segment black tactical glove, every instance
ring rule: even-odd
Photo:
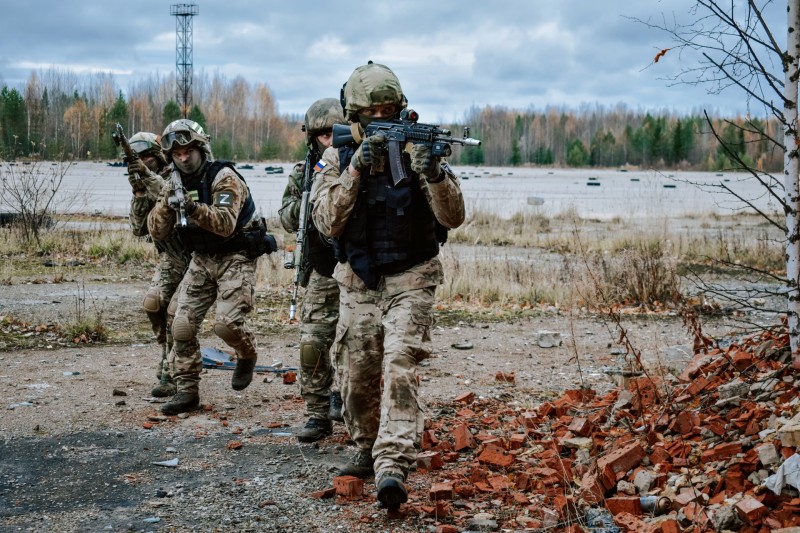
[[[430,147],[425,144],[414,144],[411,151],[411,167],[414,172],[425,175],[428,182],[436,182],[441,181],[439,178],[441,171],[440,157],[432,155]]]
[[[372,168],[379,172],[383,170],[385,161],[386,145],[386,137],[380,134],[376,134],[366,138],[355,152],[351,160],[353,167],[361,172],[369,171]]]

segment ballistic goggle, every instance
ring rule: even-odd
[[[171,151],[175,143],[179,144],[181,146],[186,146],[195,140],[188,131],[175,131],[169,133],[162,137],[162,147],[167,151]]]
[[[141,154],[151,150],[160,150],[160,147],[156,143],[145,140],[137,140],[129,143],[131,147],[136,153]]]

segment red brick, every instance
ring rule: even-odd
[[[743,370],[752,365],[753,361],[753,357],[752,354],[743,350],[735,350],[732,355],[730,354],[732,361],[734,367],[738,370]]]
[[[513,450],[522,448],[522,447],[527,439],[527,435],[523,433],[517,433],[510,435],[509,442],[509,447]]]
[[[292,384],[296,382],[297,378],[296,373],[291,371],[286,371],[288,372],[283,373],[282,379],[284,384]]]
[[[646,523],[630,513],[622,512],[621,513],[614,515],[614,522],[626,531],[631,532],[635,531],[640,532],[646,531],[648,527]]]
[[[631,391],[635,394],[638,401],[638,407],[649,406],[655,403],[658,397],[658,395],[655,384],[652,378],[648,377],[641,377],[632,380],[628,388]]]
[[[454,487],[453,483],[449,482],[442,482],[438,483],[432,483],[429,493],[431,500],[452,500],[454,496]]]
[[[495,376],[495,381],[502,382],[511,383],[515,383],[515,372],[506,373],[502,372],[497,372]]]
[[[631,514],[635,516],[640,516],[642,513],[640,499],[638,496],[615,496],[617,497],[606,498],[605,503],[606,507],[613,516],[623,512]]]
[[[454,440],[454,450],[458,451],[474,447],[475,445],[475,440],[468,427],[464,424],[460,424],[454,428],[451,434]]]
[[[515,457],[503,449],[492,445],[487,445],[483,450],[478,457],[478,461],[482,463],[495,466],[501,468],[509,468],[515,461]]]
[[[649,457],[651,463],[654,464],[667,463],[671,462],[672,457],[663,445],[657,444],[654,448],[652,452]]]
[[[700,421],[699,417],[695,411],[680,411],[673,419],[669,426],[669,429],[684,436],[688,435],[693,432],[694,428],[699,425]]]
[[[677,509],[684,507],[690,503],[695,502],[702,502],[703,498],[702,493],[698,491],[693,488],[688,488],[683,490],[677,495],[673,499],[673,506]]]
[[[436,526],[435,533],[459,533],[459,528],[453,525],[447,524],[441,524]]]
[[[516,492],[516,491],[512,493],[512,498],[516,504],[525,505],[531,504],[529,498],[522,493],[520,492]]]
[[[760,525],[763,519],[768,512],[768,508],[754,498],[748,496],[735,504],[735,508],[740,518],[745,522],[751,525],[756,526]]]
[[[472,392],[465,392],[456,397],[453,401],[466,404],[471,404],[475,398],[475,394]]]
[[[740,442],[728,442],[726,443],[722,443],[712,448],[705,450],[701,455],[701,459],[705,462],[718,461],[728,459],[737,454],[742,452],[742,446]]]
[[[584,402],[588,402],[594,399],[596,395],[596,391],[586,388],[588,389],[569,389],[564,391],[564,397],[575,403]]]
[[[331,487],[317,491],[312,492],[311,495],[313,498],[322,499],[333,498],[336,493],[335,487]]]
[[[508,477],[500,475],[498,476],[493,476],[488,478],[487,481],[494,491],[500,492],[501,491],[507,491],[513,488],[514,484],[510,481]]]
[[[435,451],[425,451],[417,454],[417,468],[429,471],[442,469],[443,464],[441,453]]]
[[[590,435],[593,429],[593,425],[587,418],[579,417],[575,417],[569,425],[568,430],[574,434],[579,436],[586,437]]]
[[[585,474],[584,475],[581,482],[581,489],[580,493],[582,498],[589,504],[596,504],[603,501],[605,493],[605,488],[600,482],[598,478],[598,474],[590,471]]]
[[[700,529],[697,531],[708,531],[711,526],[711,521],[705,508],[699,503],[695,502],[692,502],[683,507],[683,512],[687,519]]]
[[[600,458],[597,462],[598,469],[602,475],[601,479],[606,489],[609,489],[616,485],[617,477],[634,468],[639,465],[645,456],[645,452],[640,443],[635,441],[621,448],[615,450]]]
[[[699,376],[690,383],[686,389],[686,393],[692,396],[696,396],[697,395],[708,386],[709,382],[704,376]]]
[[[672,518],[667,518],[660,521],[654,525],[653,533],[681,533],[682,530],[676,519]]]
[[[421,446],[423,450],[428,450],[434,447],[440,443],[436,435],[434,430],[426,430],[422,432],[421,441]]]
[[[362,496],[364,484],[363,480],[357,477],[347,475],[345,476],[338,476],[333,478],[333,483],[336,494],[347,498]]]
[[[553,500],[553,504],[558,516],[561,521],[574,520],[578,514],[578,510],[573,496],[566,496],[563,494],[558,494]]]

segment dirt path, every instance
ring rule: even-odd
[[[185,530],[320,531],[373,531],[380,528],[411,532],[425,526],[416,516],[391,521],[369,501],[349,502],[315,499],[310,494],[330,486],[336,465],[346,462],[352,452],[344,427],[337,424],[333,436],[313,445],[299,445],[292,436],[305,422],[298,384],[284,384],[280,374],[264,373],[243,393],[231,390],[229,370],[206,370],[201,381],[201,400],[206,409],[184,418],[161,418],[156,400],[149,397],[159,346],[147,341],[97,346],[84,345],[0,352],[0,432],[0,530],[101,531],[181,531]],[[553,310],[507,322],[457,323],[433,330],[434,357],[420,365],[421,392],[432,418],[438,407],[464,392],[533,405],[582,384],[601,390],[612,386],[617,378],[606,371],[619,369],[622,355],[608,326],[595,317],[568,317]],[[625,326],[647,360],[678,366],[688,357],[689,337],[677,317],[633,317]],[[16,316],[57,320],[74,307],[76,286],[26,285],[2,291],[0,306],[13,306]],[[127,328],[132,337],[147,336],[147,322],[130,302],[139,300],[145,281],[124,284],[92,283],[79,288],[102,306],[111,328]],[[297,326],[259,337],[261,362],[297,366]],[[496,373],[514,374],[514,383],[497,382]],[[212,336],[202,344],[223,348]],[[177,467],[154,464],[177,459]]]

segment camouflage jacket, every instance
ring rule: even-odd
[[[237,228],[237,218],[248,197],[249,193],[246,183],[238,177],[234,171],[224,166],[214,177],[211,186],[211,192],[212,204],[196,203],[196,210],[187,218],[190,225],[224,237],[232,236]],[[147,219],[148,229],[152,237],[157,240],[163,238],[174,229],[177,219],[177,212],[168,204],[168,197],[171,187],[165,186],[160,193],[155,206],[150,212]],[[196,176],[185,176],[181,174],[182,181],[185,186],[190,179],[200,180],[203,173],[205,173],[207,164],[204,164]]]
[[[339,168],[339,151],[335,148],[328,148],[323,155],[324,168],[315,174],[311,197],[313,204],[312,218],[317,229],[326,236],[335,237],[341,235],[355,206],[360,187],[360,177],[353,177],[347,169],[340,173]],[[465,205],[458,178],[452,172],[447,165],[442,165],[447,177],[439,183],[428,183],[423,176],[418,176],[421,188],[436,219],[447,228],[455,228],[463,223],[465,216]],[[394,294],[407,290],[441,284],[443,280],[443,269],[437,257],[417,265],[404,272],[390,276],[384,276],[383,287],[387,294]],[[344,286],[366,291],[364,284],[347,263],[339,263],[333,275]]]
[[[281,206],[279,213],[280,221],[285,231],[293,233],[298,230],[300,214],[300,208],[302,193],[303,182],[305,177],[305,162],[300,162],[295,165],[288,178],[288,182],[283,194]]]
[[[156,204],[169,172],[169,167],[165,167],[160,174],[150,172],[142,178],[146,188],[141,195],[134,194],[131,200],[129,219],[130,226],[133,234],[140,237],[148,235],[147,219],[150,212]],[[169,258],[177,264],[188,265],[189,254],[184,249],[175,231],[171,231],[163,239],[154,241],[156,247],[160,253],[166,253]]]

